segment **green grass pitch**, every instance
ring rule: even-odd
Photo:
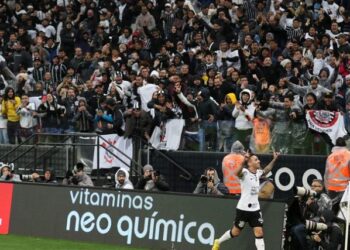
[[[32,237],[12,235],[0,235],[0,249],[3,250],[98,250],[96,249],[105,250],[147,250],[145,249],[111,245],[105,244],[99,244],[82,242],[78,242],[63,240],[51,239]]]

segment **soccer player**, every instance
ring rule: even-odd
[[[245,156],[245,163],[238,168],[236,172],[237,176],[240,178],[241,188],[241,196],[236,208],[236,216],[233,228],[225,232],[220,238],[215,240],[213,245],[212,250],[219,250],[221,243],[230,239],[239,236],[247,221],[253,229],[255,237],[255,243],[257,250],[264,250],[265,246],[263,236],[263,220],[258,199],[259,191],[259,180],[262,175],[267,175],[272,169],[280,154],[280,153],[274,151],[272,161],[263,169],[261,169],[259,158],[255,155],[249,155],[248,152]],[[245,169],[244,166],[248,166]]]

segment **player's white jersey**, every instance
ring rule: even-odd
[[[260,184],[259,181],[260,177],[264,174],[264,171],[259,169],[255,174],[244,168],[242,171],[242,177],[240,178],[241,188],[241,196],[237,206],[238,209],[245,211],[256,211],[260,210],[260,205],[258,200],[259,188]]]

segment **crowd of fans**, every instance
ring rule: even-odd
[[[255,152],[262,153],[276,150],[286,153],[325,153],[324,145],[330,142],[329,138],[308,129],[305,119],[306,110],[321,110],[340,111],[345,117],[345,125],[349,130],[350,90],[349,45],[350,15],[347,1],[323,0],[245,0],[207,0],[187,1],[122,0],[107,1],[89,0],[0,0],[0,88],[2,93],[0,127],[0,143],[18,143],[35,132],[57,133],[78,132],[116,133],[129,137],[137,135],[148,141],[155,126],[162,128],[169,119],[185,119],[180,149],[189,149],[229,151],[234,140],[238,140]]]

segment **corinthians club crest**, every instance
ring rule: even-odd
[[[309,111],[308,113],[312,122],[316,125],[323,128],[332,127],[336,122],[338,120],[339,114],[338,112],[335,112],[323,110],[311,110],[313,111]]]
[[[115,158],[115,156],[114,156],[116,153],[115,146],[117,142],[118,137],[116,137],[112,139],[108,139],[108,144],[107,142],[103,142],[101,145],[101,147],[105,148],[103,156],[106,162],[110,164],[112,163]]]

